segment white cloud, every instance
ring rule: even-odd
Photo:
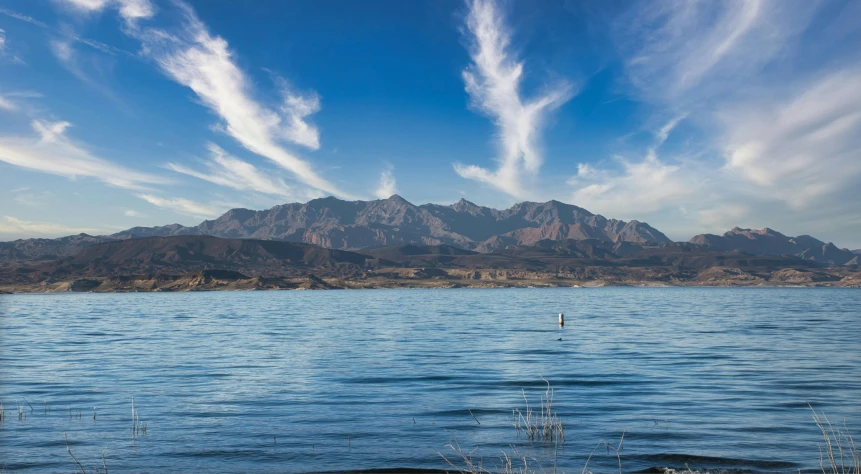
[[[616,38],[625,60],[628,77],[644,98],[687,109],[694,102],[698,102],[735,89],[744,78],[756,75],[766,64],[783,51],[788,45],[808,24],[816,7],[815,3],[801,0],[754,0],[723,2],[694,2],[683,0],[671,0],[662,2],[639,2],[619,18],[615,26]]]
[[[37,171],[71,178],[90,177],[116,187],[139,190],[146,189],[146,185],[167,183],[168,181],[160,177],[130,169],[93,155],[87,150],[65,136],[66,129],[71,125],[67,122],[50,122],[35,120],[31,124],[38,137],[0,137],[0,160],[13,165]]]
[[[830,26],[839,15],[819,8],[821,3],[798,0],[750,0],[730,2],[696,2],[671,0],[659,3],[637,3],[617,19],[613,30],[632,89],[630,96],[653,110],[647,124],[663,117],[665,125],[655,130],[653,144],[645,149],[643,160],[619,160],[619,166],[584,165],[569,182],[575,202],[590,209],[626,217],[648,218],[651,223],[677,238],[704,231],[720,233],[734,226],[776,228],[788,233],[814,233],[824,239],[853,239],[861,230],[861,204],[856,193],[861,186],[861,72],[854,64],[858,64],[857,49],[842,41]],[[660,157],[658,151],[682,119],[689,133]]]
[[[491,118],[499,128],[499,142],[500,154],[497,158],[498,169],[492,170],[474,165],[455,164],[455,171],[462,177],[487,183],[515,197],[523,197],[527,195],[522,182],[525,175],[535,176],[543,162],[537,143],[546,115],[569,100],[573,94],[573,87],[567,82],[557,83],[535,98],[527,100],[522,99],[520,89],[523,72],[523,65],[510,50],[510,35],[501,13],[496,7],[496,3],[490,0],[472,0],[469,4],[467,26],[472,36],[471,57],[473,62],[463,73],[466,89],[471,98],[473,107]]]
[[[0,54],[4,53],[6,46],[6,40],[5,31],[2,29],[0,29]]]
[[[317,174],[309,163],[284,147],[279,141],[285,140],[314,149],[320,147],[317,129],[305,121],[307,116],[319,110],[319,100],[315,94],[304,96],[288,90],[284,90],[284,100],[280,107],[280,113],[256,101],[252,96],[248,78],[236,63],[225,39],[212,35],[187,5],[179,4],[185,13],[183,29],[171,33],[154,29],[132,29],[128,32],[142,41],[145,53],[152,57],[167,76],[194,91],[203,104],[223,120],[222,129],[250,151],[267,158],[295,174],[298,179],[314,188],[343,197],[352,197]]]
[[[166,198],[149,194],[140,193],[136,195],[141,199],[159,208],[194,217],[203,218],[211,218],[216,217],[223,213],[226,209],[221,204],[213,203],[201,203],[183,198]]]
[[[143,215],[137,211],[132,209],[128,209],[123,212],[124,216],[131,217],[143,217]]]
[[[861,176],[861,69],[833,71],[785,98],[767,102],[730,106],[719,115],[726,130],[725,147],[726,166],[765,191],[797,208],[802,208],[823,196],[837,192],[850,185],[857,185]]]
[[[32,193],[28,187],[24,187],[9,191],[14,195],[13,200],[17,203],[25,206],[34,207],[43,207],[47,205],[53,194],[49,191],[42,191],[40,192],[32,191]]]
[[[170,163],[165,166],[171,170],[234,189],[257,192],[288,198],[292,196],[292,191],[282,180],[270,176],[263,173],[251,164],[231,156],[215,144],[208,144],[211,155],[210,161],[205,162],[206,172],[198,171],[176,163]]]
[[[682,201],[695,193],[702,183],[696,183],[697,177],[690,169],[684,169],[678,165],[665,163],[658,158],[657,151],[668,138],[672,130],[687,116],[683,114],[674,117],[656,131],[653,145],[649,147],[643,160],[638,162],[630,161],[622,157],[614,157],[621,169],[600,169],[585,163],[578,163],[578,174],[568,180],[568,184],[576,188],[571,198],[578,204],[596,211],[626,218],[633,218],[640,213],[651,213],[670,208],[676,209],[683,207]]]
[[[398,193],[393,167],[389,166],[381,172],[379,184],[374,193],[375,196],[380,199],[386,199]]]
[[[697,211],[697,217],[700,224],[706,232],[712,233],[721,234],[732,228],[741,224],[745,218],[749,215],[751,210],[748,206],[740,204],[728,204],[714,208],[704,209]]]
[[[54,40],[50,42],[51,51],[63,67],[65,69],[82,82],[103,94],[119,106],[126,109],[126,106],[121,98],[107,85],[106,77],[99,77],[104,75],[103,67],[99,56],[86,56],[82,57],[74,47],[74,42],[85,44],[109,54],[114,54],[110,46],[84,39],[71,34],[66,34],[64,40]],[[95,79],[90,73],[86,72],[84,66],[96,72]]]
[[[13,111],[17,110],[17,106],[12,102],[2,96],[0,96],[0,109],[8,111]]]
[[[315,93],[305,96],[292,92],[284,81],[280,81],[282,85],[283,103],[281,110],[283,114],[284,124],[282,131],[284,138],[294,143],[316,150],[320,148],[319,133],[316,127],[304,120],[309,116],[319,111],[321,107],[319,96]]]
[[[118,9],[120,15],[127,23],[131,23],[137,20],[147,18],[154,16],[156,10],[153,4],[148,0],[58,0],[62,3],[74,10],[84,13],[97,13],[109,7]]]
[[[620,159],[621,169],[616,171],[600,170],[588,165],[578,166],[578,174],[568,183],[578,186],[572,195],[573,202],[588,209],[621,218],[633,218],[644,213],[650,213],[669,208],[679,209],[682,201],[696,192],[697,184],[689,174],[679,166],[661,162],[654,154],[650,154],[640,162],[633,162]]]
[[[29,16],[18,13],[4,8],[0,8],[0,14],[22,21],[29,23],[42,28],[47,28],[46,24]]]
[[[50,44],[52,52],[57,59],[65,65],[71,63],[74,59],[74,52],[71,47],[70,43],[66,41],[52,41]]]
[[[85,233],[93,233],[98,232],[98,229],[71,227],[53,223],[25,221],[15,217],[9,216],[5,216],[4,221],[0,221],[0,234],[18,236],[32,235],[49,236],[54,236]]]

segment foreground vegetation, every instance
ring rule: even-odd
[[[531,405],[526,392],[522,390],[524,407],[512,410],[511,423],[516,437],[539,443],[551,453],[550,458],[540,460],[533,456],[522,453],[514,446],[508,451],[504,450],[494,458],[486,459],[477,453],[476,449],[468,450],[461,446],[454,432],[449,432],[451,440],[439,454],[448,468],[462,474],[565,474],[558,467],[559,448],[566,440],[563,422],[553,404],[554,391],[549,381],[542,378],[547,386],[537,405]],[[814,422],[821,434],[823,440],[819,445],[819,465],[823,474],[861,474],[861,455],[845,422],[840,425],[833,424],[823,411],[818,412],[809,404]],[[622,452],[626,433],[622,432],[617,442],[600,441],[585,460],[580,474],[593,474],[589,467],[589,463],[597,449],[604,448],[615,455],[620,474],[624,472]],[[94,465],[89,472],[73,453],[66,433],[63,437],[66,449],[76,472],[83,473],[108,474],[107,447],[101,451],[100,467]],[[146,423],[142,423],[132,397],[131,438],[134,443],[139,436],[145,436],[148,430]],[[697,468],[686,465],[684,469],[664,468],[665,474],[695,474]],[[24,404],[17,403],[14,414],[18,421],[26,421],[28,414]],[[0,402],[0,424],[8,422],[8,414]],[[76,414],[70,409],[69,416],[79,418],[83,415],[79,409]],[[25,400],[31,414],[35,409]],[[6,469],[3,465],[0,472],[5,474]],[[94,408],[93,420],[98,416]],[[47,401],[44,408],[47,414],[48,408]],[[480,423],[470,411],[476,422]]]

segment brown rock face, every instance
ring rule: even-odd
[[[213,221],[206,221],[195,227],[169,226],[153,228],[135,228],[110,236],[119,239],[148,236],[209,235],[226,238],[246,238],[302,242],[338,249],[356,249],[405,244],[437,245],[446,244],[482,252],[494,251],[515,245],[530,245],[541,240],[596,239],[610,242],[671,243],[665,235],[644,223],[620,221],[593,214],[584,209],[556,201],[541,203],[523,202],[503,211],[479,206],[464,200],[449,206],[430,204],[417,206],[396,195],[387,199],[371,201],[344,201],[331,197],[300,203],[280,205],[264,211],[233,209]]]

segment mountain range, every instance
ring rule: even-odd
[[[752,254],[767,255],[794,255],[806,260],[810,260],[822,263],[840,265],[856,265],[860,262],[859,252],[839,248],[832,243],[827,243],[807,235],[792,237],[788,236],[767,227],[760,230],[735,227],[721,236],[710,234],[703,234],[693,237],[689,242],[694,244],[719,251],[738,251]]]
[[[452,205],[427,204],[416,206],[397,195],[386,199],[367,201],[346,201],[331,197],[312,200],[308,202],[279,205],[267,210],[232,209],[216,219],[188,227],[177,224],[155,227],[136,227],[107,236],[74,235],[55,239],[26,239],[0,243],[0,261],[48,260],[73,256],[92,245],[146,237],[208,236],[230,239],[247,239],[304,243],[332,249],[345,250],[371,249],[396,245],[448,246],[480,253],[491,253],[564,241],[586,241],[612,245],[618,251],[625,252],[626,245],[631,248],[678,246],[658,230],[645,223],[634,220],[627,222],[598,215],[576,206],[555,201],[542,203],[524,202],[503,210],[479,206],[463,199]],[[861,257],[856,253],[808,236],[789,237],[770,229],[755,230],[735,228],[722,235],[704,234],[693,237],[687,244],[718,252],[740,252],[757,255],[787,255],[827,265],[857,265]]]

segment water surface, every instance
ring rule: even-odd
[[[555,388],[554,405],[566,426],[566,442],[558,449],[559,470],[580,473],[591,451],[590,470],[618,473],[618,457],[601,442],[616,444],[625,432],[621,459],[625,473],[665,466],[767,472],[818,471],[819,434],[812,421],[808,401],[861,434],[861,291],[840,289],[604,288],[574,289],[405,290],[16,295],[0,296],[0,396],[6,416],[0,428],[0,469],[45,472],[72,471],[63,438],[66,433],[73,453],[89,470],[100,463],[104,447],[110,472],[297,472],[392,468],[446,468],[439,454],[455,435],[462,447],[492,466],[503,449],[537,458],[552,472],[552,446],[517,437],[511,422],[512,408],[524,409],[523,391],[536,406],[544,389],[543,375]],[[148,433],[133,438],[130,428],[132,395]],[[558,328],[556,313],[566,312],[566,327]],[[26,408],[19,421],[16,403]]]

